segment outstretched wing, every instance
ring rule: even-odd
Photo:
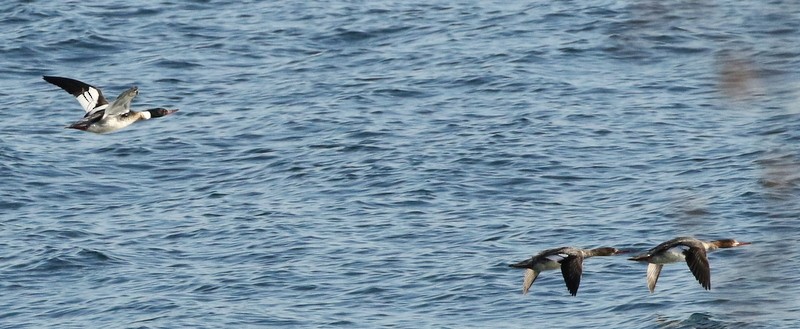
[[[663,266],[662,264],[657,264],[649,263],[647,269],[647,283],[650,293],[653,293],[655,288]]]
[[[582,269],[583,257],[579,255],[570,255],[561,262],[562,275],[564,279],[566,285],[571,295],[574,296],[576,295],[580,284],[582,273]]]
[[[684,253],[687,264],[691,272],[702,286],[707,290],[711,290],[710,268],[705,249],[702,247],[693,247],[683,252]]]
[[[109,105],[105,110],[104,118],[110,116],[114,116],[124,114],[130,111],[130,104],[132,100],[138,93],[138,89],[135,85],[119,95],[114,102]]]
[[[44,80],[61,88],[74,96],[81,105],[85,112],[94,112],[105,109],[108,105],[108,101],[104,97],[99,89],[83,82],[73,79],[61,77],[49,76],[43,76]]]
[[[530,288],[535,281],[539,274],[539,272],[533,269],[528,268],[525,272],[523,283],[523,294],[527,294],[530,289]]]

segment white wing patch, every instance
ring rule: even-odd
[[[77,101],[79,102],[86,112],[92,112],[97,109],[97,104],[100,97],[100,94],[98,90],[92,87],[85,91],[76,97]],[[104,109],[108,104],[103,104],[100,109]]]
[[[552,255],[546,256],[547,259],[553,262],[555,262],[559,263],[565,259],[568,255],[564,254],[556,254]]]

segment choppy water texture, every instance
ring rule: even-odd
[[[798,258],[800,159],[800,8],[795,1],[666,1],[427,2],[359,1],[286,2],[273,1],[53,2],[8,1],[0,5],[0,111],[0,325],[9,328],[178,328],[343,327],[450,328],[472,327],[745,328],[800,327],[800,262]],[[643,250],[680,234],[709,239],[732,237],[755,244],[711,254],[713,291],[704,291],[681,263],[666,267],[654,295],[647,292],[644,266],[615,256],[587,260],[579,295],[570,297],[558,272],[543,273],[528,296],[521,295],[522,271],[506,267],[545,248],[565,245]],[[109,99],[134,84],[141,89],[133,107],[178,107],[181,112],[103,136],[62,128],[83,114],[68,94],[40,79],[43,74],[73,77],[102,87]]]

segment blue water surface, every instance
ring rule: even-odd
[[[795,1],[401,1],[165,1],[124,2],[106,1],[7,1],[0,4],[0,201],[0,328],[377,328],[800,328],[800,260],[797,235],[800,225],[800,8]],[[579,295],[570,297],[558,272],[542,273],[529,295],[521,295],[522,271],[506,266],[547,248],[612,246],[639,252],[681,234],[705,239],[734,238],[754,244],[711,254],[712,290],[704,291],[683,264],[666,266],[654,295],[645,288],[645,266],[618,256],[586,260]],[[136,124],[114,134],[98,135],[63,128],[81,117],[80,105],[68,94],[41,79],[42,75],[68,76],[99,86],[110,100],[133,84],[140,87],[133,108],[181,108],[177,114]]]

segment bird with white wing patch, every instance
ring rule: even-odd
[[[165,116],[178,111],[177,109],[154,108],[139,112],[130,110],[130,103],[139,92],[136,86],[130,88],[119,95],[113,103],[109,103],[103,95],[100,89],[80,81],[68,78],[51,76],[43,76],[44,80],[63,89],[75,97],[86,113],[82,119],[66,127],[101,134],[113,132],[126,127],[138,121]]]

